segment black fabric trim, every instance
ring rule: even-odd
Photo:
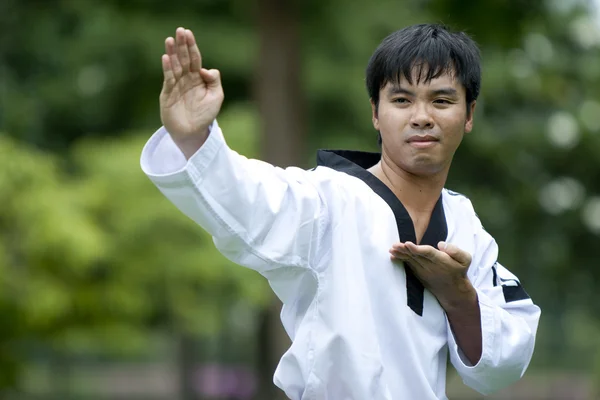
[[[450,190],[447,189],[446,191],[449,195],[454,196],[467,197],[462,194],[461,193]]]
[[[497,288],[499,280],[503,291],[504,298],[506,303],[522,300],[530,299],[530,297],[521,284],[517,279],[508,279],[498,278],[496,266],[497,262],[492,266],[493,278],[493,286]],[[504,283],[508,283],[513,281],[514,285],[507,285]]]
[[[416,244],[416,235],[413,222],[405,207],[396,196],[384,183],[371,173],[367,169],[378,163],[381,158],[380,153],[376,153],[347,150],[320,150],[317,154],[317,165],[325,166],[361,179],[388,204],[394,214],[400,241],[405,242],[409,241]],[[448,231],[441,194],[432,213],[430,221],[422,240],[419,244],[430,245],[437,248],[437,242],[446,240]],[[408,306],[419,316],[423,316],[424,288],[410,267],[405,269],[407,284],[407,298]]]
[[[517,286],[513,286],[505,285],[502,286],[504,296],[506,303],[514,302],[516,301],[530,299],[530,297],[519,282]]]

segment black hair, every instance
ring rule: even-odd
[[[481,69],[479,48],[472,38],[463,32],[451,32],[446,26],[438,24],[418,24],[396,31],[384,39],[370,58],[366,71],[366,85],[369,96],[377,108],[379,104],[379,92],[388,82],[399,82],[402,75],[411,85],[413,76],[416,76],[417,84],[422,81],[426,83],[446,73],[451,73],[465,87],[467,107],[479,97],[481,81]]]

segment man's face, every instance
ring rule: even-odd
[[[398,83],[392,81],[380,90],[380,101],[377,109],[373,103],[373,124],[382,136],[382,156],[385,162],[391,163],[411,174],[422,176],[430,176],[448,170],[454,154],[462,140],[464,133],[470,132],[472,128],[475,103],[470,105],[470,112],[467,114],[466,95],[464,87],[448,73],[428,82],[416,84],[416,77],[412,78],[413,84],[409,84],[403,76]]]

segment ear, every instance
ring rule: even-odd
[[[377,106],[373,101],[371,98],[370,103],[371,101],[372,113],[372,122],[375,129],[375,130],[379,131],[379,127],[378,112]]]
[[[476,105],[476,101],[473,101],[469,106],[468,104],[467,116],[464,129],[465,133],[468,133],[472,131],[473,125],[474,114]]]

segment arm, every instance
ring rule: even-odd
[[[463,290],[459,291],[462,295],[452,302],[441,304],[445,311],[450,326],[449,327],[458,345],[465,357],[471,365],[477,364],[481,358],[482,350],[482,340],[481,315],[477,292],[470,282],[467,279],[464,283]]]
[[[404,261],[424,284],[436,297],[446,312],[448,322],[448,341],[451,361],[466,384],[483,394],[489,394],[512,384],[522,377],[532,357],[540,310],[531,300],[516,277],[497,262],[498,246],[491,236],[484,230],[477,216],[471,218],[476,221],[473,256],[454,245],[440,242],[437,249],[431,246],[419,246],[409,242],[395,244],[390,251],[393,258]]]
[[[281,266],[295,266],[309,268],[317,247],[326,217],[326,207],[316,187],[311,180],[311,173],[297,168],[281,169],[260,161],[245,158],[229,148],[216,121],[211,125],[209,137],[199,150],[187,160],[164,127],[157,131],[143,149],[141,160],[142,169],[167,198],[180,210],[212,235],[218,249],[232,261],[263,273]]]
[[[250,160],[234,152],[227,146],[216,120],[224,98],[219,71],[202,68],[202,58],[193,34],[189,29],[177,28],[176,39],[170,37],[165,40],[166,53],[162,57],[164,80],[160,98],[160,115],[164,127],[155,133],[143,149],[141,160],[142,169],[167,198],[180,210],[213,236],[215,244],[224,255],[236,263],[257,270],[271,280],[288,281],[297,277],[297,268],[278,268],[283,267],[311,268],[327,215],[325,204],[314,181],[315,174],[295,168],[284,170],[256,160]]]
[[[490,394],[513,384],[523,376],[531,360],[534,349],[535,338],[541,310],[532,301],[519,282],[518,278],[497,262],[498,247],[495,241],[483,228],[475,216],[477,225],[476,248],[469,272],[469,276],[477,295],[478,308],[481,323],[477,328],[472,324],[475,318],[469,319],[469,326],[458,328],[450,315],[448,315],[449,324],[448,335],[450,358],[465,384],[483,394]],[[468,342],[477,338],[477,329],[481,335],[481,355],[476,363],[469,361],[468,353],[476,345]]]
[[[477,292],[468,276],[469,267],[473,261],[471,255],[454,245],[446,242],[439,242],[437,248],[427,245],[416,245],[410,242],[394,244],[390,251],[393,259],[398,259],[405,262],[405,266],[411,269],[425,286],[432,292],[444,310],[449,323],[449,329],[453,332],[456,342],[466,358],[471,364],[475,364],[480,360],[482,352],[482,342],[481,315]]]

